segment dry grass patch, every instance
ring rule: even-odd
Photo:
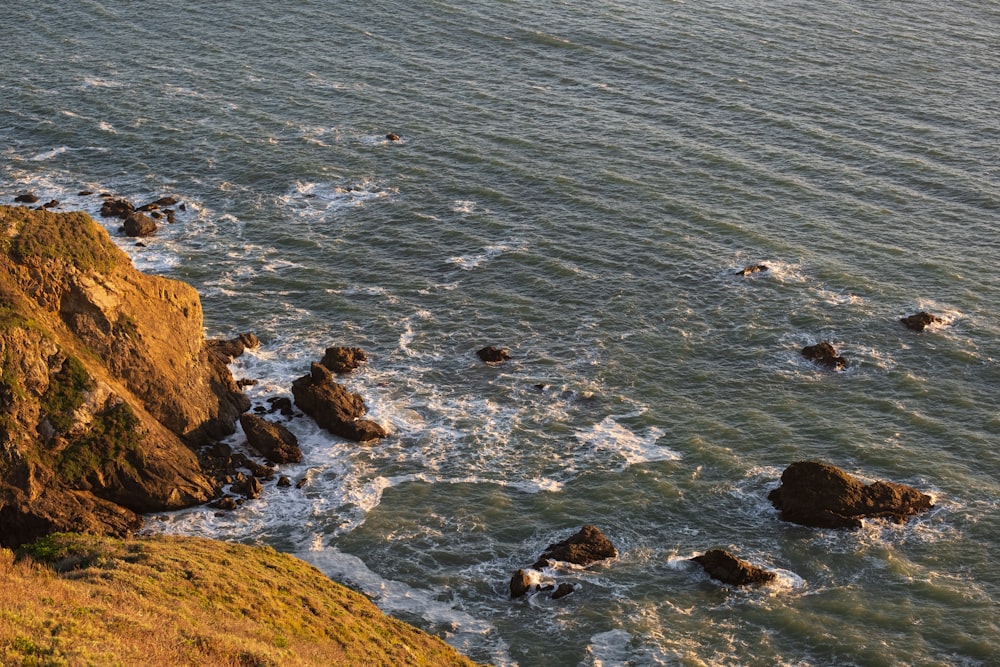
[[[441,640],[380,612],[366,597],[337,584],[303,561],[270,549],[200,539],[163,536],[125,540],[79,535],[54,535],[35,544],[19,559],[10,550],[0,550],[0,662],[4,665],[200,665],[252,666],[289,665],[385,665],[470,666],[475,665]]]

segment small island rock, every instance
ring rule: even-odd
[[[585,525],[577,533],[563,541],[550,545],[543,553],[540,558],[532,567],[538,569],[551,566],[553,561],[562,561],[585,567],[599,561],[618,557],[618,551],[604,534],[595,525]]]
[[[838,371],[846,368],[847,363],[843,356],[840,356],[832,344],[826,341],[823,341],[815,345],[804,347],[801,352],[805,358],[818,364]]]
[[[761,585],[772,581],[778,576],[774,573],[755,566],[722,549],[714,549],[690,559],[703,567],[709,576],[724,583],[735,586]]]
[[[896,523],[905,523],[911,516],[929,509],[933,506],[931,497],[910,486],[881,481],[866,485],[837,467],[816,461],[800,461],[790,465],[781,475],[781,486],[771,491],[767,497],[780,512],[783,520],[807,526],[825,528],[860,528],[862,518],[887,519]]]
[[[367,410],[360,395],[349,392],[342,386],[332,380],[331,372],[320,363],[312,363],[310,374],[299,378],[293,382],[292,391],[297,406],[316,421],[321,427],[336,435],[352,440],[362,442],[384,438],[387,434],[380,425],[373,421],[361,419]]]
[[[248,439],[248,444],[271,462],[278,464],[302,461],[302,455],[296,436],[283,426],[249,413],[245,413],[240,416],[240,423]]]
[[[508,350],[491,346],[487,346],[477,351],[477,354],[482,361],[491,364],[497,364],[510,359],[510,354]]]
[[[325,367],[334,373],[341,374],[349,373],[357,368],[363,363],[367,361],[367,356],[363,349],[356,347],[345,347],[336,346],[327,348],[323,357],[320,362]]]
[[[900,322],[910,329],[918,332],[922,331],[929,326],[933,324],[940,324],[945,323],[943,319],[927,312],[923,311],[906,317],[900,318]]]

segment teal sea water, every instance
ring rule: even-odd
[[[652,0],[501,2],[178,2],[11,0],[0,25],[0,203],[28,190],[96,214],[100,200],[79,190],[110,191],[140,203],[172,193],[188,208],[141,248],[108,228],[140,268],[190,282],[201,292],[210,337],[254,331],[264,344],[234,364],[235,376],[259,380],[248,393],[258,406],[279,395],[331,344],[363,346],[371,362],[346,381],[393,436],[371,447],[340,441],[301,416],[289,421],[307,456],[281,473],[309,480],[302,489],[275,489],[225,517],[203,508],[151,519],[150,529],[268,544],[296,554],[373,597],[383,609],[441,636],[477,660],[505,666],[714,665],[1000,665],[1000,400],[1000,5],[996,2],[669,2]],[[858,532],[814,530],[783,523],[765,499],[789,462],[810,458],[828,461],[864,478],[910,483],[934,495],[935,509],[904,526],[868,523]],[[598,525],[619,549],[621,558],[595,568],[546,574],[578,589],[566,599],[509,600],[509,576],[587,522]],[[777,585],[750,591],[718,585],[685,559],[717,546],[780,573]],[[832,341],[850,362],[844,373],[825,372],[799,357],[802,345]],[[945,323],[917,335],[897,321],[922,309],[943,316]],[[510,348],[512,360],[495,368],[480,363],[474,351],[489,343]],[[735,272],[760,261],[772,270],[743,278]]]

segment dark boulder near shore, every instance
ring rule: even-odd
[[[126,236],[133,237],[143,237],[152,235],[157,231],[158,227],[154,219],[142,213],[136,212],[131,212],[125,219],[122,228]]]
[[[908,328],[912,330],[920,332],[929,326],[935,324],[942,324],[946,321],[942,318],[927,312],[922,311],[915,314],[900,318],[900,322]]]
[[[838,371],[843,370],[847,367],[847,363],[843,356],[842,357],[830,342],[823,341],[814,345],[804,347],[801,352],[805,358],[827,368]]]
[[[302,461],[302,454],[296,436],[283,426],[249,413],[243,413],[240,418],[240,423],[251,447],[273,463],[280,464]]]
[[[361,442],[376,440],[386,437],[386,432],[377,422],[360,418],[366,413],[366,407],[360,395],[347,391],[344,387],[333,380],[330,370],[318,363],[313,363],[309,374],[299,378],[293,382],[292,391],[297,406],[316,421],[321,427],[334,434],[350,440]]]
[[[755,586],[768,583],[776,579],[777,574],[755,566],[722,549],[714,549],[690,559],[703,567],[709,576],[724,583],[735,586]]]
[[[598,562],[618,557],[618,551],[604,534],[595,525],[585,525],[576,533],[565,540],[549,545],[536,563],[532,564],[531,569],[536,570],[552,567],[559,561],[583,567],[587,567]],[[522,597],[536,588],[532,581],[533,577],[528,570],[521,568],[512,577],[509,584],[511,599]],[[557,588],[553,586],[543,586],[538,590],[555,591],[552,598],[557,599],[565,596],[576,590],[571,584],[563,583]]]
[[[743,276],[751,275],[757,273],[761,273],[770,271],[770,267],[766,265],[762,264],[752,264],[742,269],[736,273],[736,275]]]
[[[358,347],[347,347],[335,346],[327,348],[323,357],[320,362],[325,367],[331,371],[338,374],[345,374],[351,372],[367,361],[367,356],[364,350]]]
[[[911,517],[933,507],[931,497],[910,486],[882,481],[866,485],[837,467],[817,461],[800,461],[790,465],[781,475],[781,486],[771,491],[767,497],[780,512],[783,520],[811,527],[828,528],[859,528],[864,518],[884,519],[897,523],[905,523]]]

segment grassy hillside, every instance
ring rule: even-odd
[[[353,667],[384,665],[471,666],[475,664],[440,640],[384,614],[365,597],[335,583],[305,562],[270,549],[192,538],[158,536],[126,540],[73,534],[56,534],[36,543],[20,554],[0,549],[0,662],[4,665],[225,665],[229,666],[346,665]]]

